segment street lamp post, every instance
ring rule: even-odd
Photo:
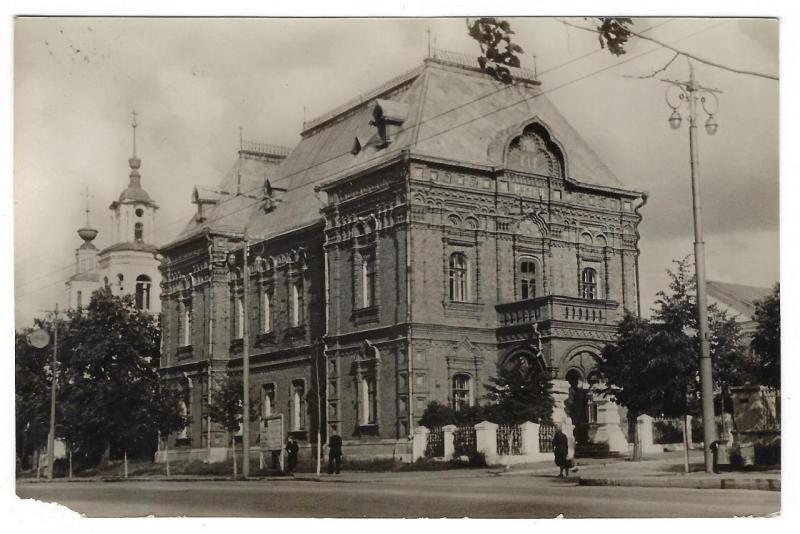
[[[710,354],[707,309],[705,258],[705,248],[703,237],[699,180],[699,161],[697,131],[697,107],[699,102],[708,116],[705,126],[706,132],[714,136],[719,126],[714,118],[718,105],[716,94],[720,91],[703,87],[696,82],[693,65],[689,61],[690,77],[688,83],[671,80],[661,80],[670,84],[666,92],[667,103],[673,110],[668,121],[672,129],[679,129],[682,120],[677,108],[684,103],[688,103],[689,115],[689,139],[694,229],[694,246],[698,316],[698,328],[701,346],[700,365],[701,393],[703,420],[704,450],[705,470],[709,473],[713,472],[713,459],[711,453],[711,443],[716,440],[716,431],[714,421],[712,365]],[[678,102],[674,104],[670,101],[670,90],[678,88]],[[711,112],[707,106],[712,100],[714,105]]]
[[[250,445],[249,441],[250,435],[249,429],[250,425],[250,405],[249,394],[250,392],[249,367],[249,279],[250,275],[248,261],[249,249],[249,240],[245,228],[244,237],[243,266],[243,360],[243,419],[242,425],[243,435],[243,457],[242,474],[245,479],[249,478],[250,458]]]

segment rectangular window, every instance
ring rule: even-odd
[[[453,378],[453,408],[457,413],[471,406],[472,401],[471,386],[471,378],[468,374],[455,374]]]
[[[82,306],[82,291],[78,290],[80,291],[77,291],[77,308],[81,308]]]

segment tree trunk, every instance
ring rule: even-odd
[[[164,453],[165,461],[166,477],[169,478],[170,476],[170,462],[168,452],[168,446],[169,438],[168,438],[164,440]]]
[[[632,455],[632,461],[638,462],[642,460],[642,449],[641,438],[639,432],[638,417],[633,419],[634,425],[634,445]]]
[[[110,461],[110,456],[111,450],[110,441],[107,440],[102,454],[100,460],[100,467],[104,467],[108,465]]]
[[[690,431],[689,427],[688,414],[684,414],[683,421],[683,430],[684,452],[684,469],[686,474],[690,473],[689,460],[690,438]]]
[[[34,457],[33,462],[36,473],[36,478],[39,479],[40,477],[40,450],[37,448],[34,452]]]
[[[127,450],[125,450],[124,453],[123,461],[124,471],[124,478],[127,479],[128,477],[128,463]]]
[[[233,465],[233,478],[235,479],[238,477],[237,468],[236,447],[235,446],[235,435],[232,435],[231,440],[232,445]]]
[[[68,478],[71,480],[73,477],[73,453],[71,449],[70,448],[68,457],[69,459],[69,465]]]

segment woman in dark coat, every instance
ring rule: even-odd
[[[561,478],[568,476],[569,470],[569,466],[567,457],[568,455],[568,439],[559,426],[553,438],[554,463],[559,466],[560,471],[558,476]]]
[[[287,473],[293,473],[296,467],[298,459],[298,455],[299,447],[297,443],[294,439],[290,437],[287,442],[286,448],[287,454]]]

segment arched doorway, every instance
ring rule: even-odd
[[[577,444],[581,445],[589,442],[590,429],[596,421],[596,407],[594,403],[596,388],[600,381],[596,366],[599,360],[599,352],[596,347],[583,345],[573,348],[568,354],[564,361],[565,372],[564,376],[569,385],[568,397],[565,403],[565,409],[574,426],[574,436]]]

